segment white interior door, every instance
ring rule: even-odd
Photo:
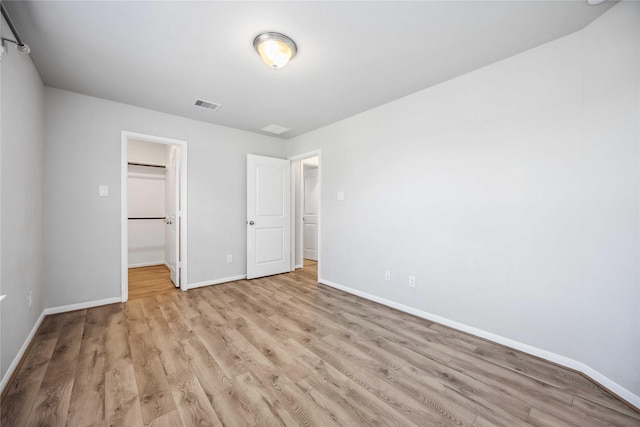
[[[290,160],[253,155],[247,155],[247,279],[282,273],[290,271],[290,179]]]
[[[318,166],[303,165],[303,258],[318,261],[318,207],[319,203],[318,184]]]
[[[179,152],[175,146],[170,146],[169,159],[167,166],[166,184],[167,192],[166,198],[167,202],[167,216],[165,221],[168,229],[167,235],[168,255],[167,261],[170,271],[171,280],[176,287],[180,287],[180,252],[179,248],[180,236],[180,228],[179,224],[180,218],[178,205],[180,200],[179,167],[180,162],[178,158]]]

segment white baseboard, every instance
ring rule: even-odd
[[[498,335],[427,312],[352,288],[319,278],[318,282],[326,285],[380,304],[453,328],[532,355],[582,373],[640,410],[640,397],[594,369],[583,363],[564,356],[560,355]]]
[[[142,263],[130,264],[129,263],[128,268],[136,268],[154,266],[163,265],[167,265],[167,267],[168,267],[167,263],[163,260],[164,261],[158,261]]]
[[[12,362],[0,383],[0,394],[3,392],[15,370],[23,357],[38,330],[45,316],[45,311],[43,311],[37,320],[34,326],[27,337],[24,343],[14,358]]]
[[[239,280],[246,279],[246,275],[239,275],[237,276],[233,276],[225,278],[218,279],[200,282],[189,284],[187,286],[188,289],[192,289],[207,286],[220,284],[234,281]]]
[[[303,268],[303,264],[298,264],[294,266],[295,269],[299,269]]]
[[[116,303],[121,303],[122,301],[121,297],[114,297],[105,299],[86,302],[57,307],[47,308],[42,312],[46,315],[49,315],[61,313],[83,309],[106,305]]]

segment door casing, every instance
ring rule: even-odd
[[[317,192],[318,170],[318,166],[312,166],[302,163],[302,175],[301,196],[303,209],[301,213],[303,224],[302,235],[303,239],[302,256],[303,259],[309,259],[317,261],[317,207],[319,204],[319,195]],[[315,226],[312,232],[315,238],[315,248],[309,249],[309,238],[308,231],[311,226]],[[308,182],[312,177],[315,178],[315,185],[313,189],[315,193],[315,197],[311,198],[309,196],[309,191]],[[311,213],[309,211],[309,203],[316,202],[316,207],[315,212]]]
[[[322,154],[320,149],[289,157],[289,160],[296,163],[300,169],[300,179],[302,179],[302,160],[308,159],[314,157],[318,157],[318,186],[317,190],[319,195],[318,206],[318,282],[322,277],[322,176],[323,172],[322,161]],[[303,208],[302,204],[303,202],[302,198],[296,198],[295,191],[295,185],[291,185],[292,198],[291,199],[292,212],[291,217],[291,272],[296,268],[302,268],[302,265],[296,265],[295,259],[296,253],[296,239],[299,243],[299,247],[303,248],[302,233],[302,218],[296,218],[295,211],[295,205],[297,204],[302,212]],[[295,178],[295,173],[293,163],[292,166],[292,183]]]
[[[166,214],[165,223],[170,228],[165,233],[165,239],[168,239],[169,245],[169,256],[166,261],[169,267],[171,279],[175,286],[179,288],[180,282],[180,269],[179,265],[180,255],[180,244],[179,240],[180,236],[180,218],[178,214],[179,210],[179,181],[180,183],[179,171],[181,150],[175,145],[171,145],[168,167],[166,171],[166,199],[168,202],[166,205]]]
[[[121,300],[125,303],[128,299],[128,199],[127,179],[128,175],[128,143],[130,139],[162,144],[174,145],[181,151],[180,162],[180,204],[181,208],[178,214],[180,230],[180,248],[176,248],[180,253],[180,289],[185,292],[188,288],[187,279],[188,275],[187,250],[187,205],[187,141],[168,138],[127,131],[121,131],[121,138]]]

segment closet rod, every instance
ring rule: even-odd
[[[128,162],[128,165],[138,166],[151,167],[162,168],[166,168],[166,166],[164,165],[152,164],[144,163],[132,162]]]
[[[128,220],[152,220],[161,219],[163,220],[167,218],[165,217],[129,217]]]
[[[3,38],[2,39],[2,45],[4,48],[4,42],[9,41],[15,43],[20,50],[25,53],[30,53],[29,47],[23,42],[6,10],[4,5],[0,1],[0,7],[2,15],[7,23],[16,40],[15,41]]]

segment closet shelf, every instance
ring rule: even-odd
[[[153,164],[146,163],[132,162],[128,162],[128,165],[137,166],[150,167],[167,169],[165,165]]]

